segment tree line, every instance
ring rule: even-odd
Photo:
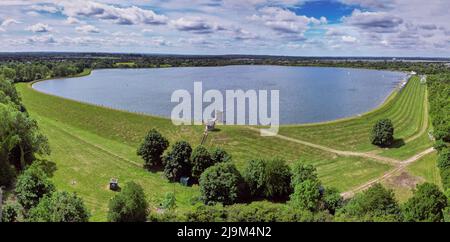
[[[348,200],[344,200],[337,189],[323,186],[318,176],[316,168],[304,160],[297,161],[291,169],[283,159],[255,159],[248,162],[242,173],[238,171],[225,151],[220,152],[228,158],[214,162],[209,151],[202,146],[196,147],[194,153],[186,141],[175,142],[170,151],[165,152],[169,145],[168,141],[157,131],[152,129],[138,150],[138,154],[144,158],[146,168],[152,171],[151,167],[164,167],[165,176],[174,183],[180,176],[199,177],[200,197],[201,204],[186,212],[180,213],[175,212],[176,200],[172,193],[163,201],[171,206],[164,205],[165,213],[149,213],[144,192],[137,183],[128,183],[120,193],[110,202],[108,220],[117,222],[144,221],[172,221],[209,222],[261,222],[346,221],[387,222],[416,222],[420,221],[435,222],[448,221],[450,209],[449,194],[444,194],[435,184],[425,183],[417,186],[411,198],[405,204],[398,204],[393,191],[377,184]]]

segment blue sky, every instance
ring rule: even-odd
[[[238,0],[133,0],[127,1],[109,0],[1,0],[0,5],[0,51],[81,51],[198,54],[257,54],[311,56],[430,56],[450,57],[450,1],[434,0]]]

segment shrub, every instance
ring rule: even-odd
[[[291,179],[292,175],[291,171],[289,167],[284,160],[279,159],[275,159],[267,162],[266,164],[264,176],[265,188],[264,193],[265,197],[274,200],[286,200],[289,196],[292,191],[291,184]]]
[[[442,140],[437,140],[433,146],[435,150],[437,150],[439,152],[444,151],[442,150],[447,149],[449,148],[447,144],[447,143]]]
[[[395,196],[392,190],[388,190],[379,184],[376,184],[367,190],[357,195],[353,198],[344,206],[336,212],[337,220],[352,221],[402,221],[401,210],[395,198]]]
[[[443,212],[447,205],[447,198],[439,189],[436,185],[428,183],[421,184],[423,185],[418,185],[412,196],[404,205],[403,211],[404,215],[405,221],[414,222],[439,222],[443,221],[444,217]]]
[[[318,210],[321,197],[320,190],[321,187],[319,182],[316,180],[306,180],[302,182],[297,184],[296,184],[294,188],[294,193],[290,197],[290,202],[293,206],[303,210],[316,211]]]
[[[185,141],[179,141],[174,144],[171,151],[167,155],[165,158],[165,165],[164,172],[166,177],[171,181],[179,181],[181,177],[187,177],[191,176],[191,167],[190,160],[192,149],[190,145]]]
[[[372,130],[370,140],[372,144],[383,147],[387,147],[392,145],[394,140],[394,128],[392,123],[391,120],[387,119],[382,119],[377,121]]]
[[[14,180],[15,176],[15,172],[13,167],[9,164],[8,160],[1,157],[1,153],[0,156],[0,186],[4,186],[7,187],[11,186]]]
[[[216,147],[218,148],[214,148],[210,153],[211,153],[211,158],[214,164],[220,163],[223,162],[228,162],[232,160],[231,154],[230,156],[226,151],[219,147]]]
[[[33,208],[29,211],[28,221],[33,222],[88,222],[89,216],[90,216],[88,211],[84,204],[82,199],[75,194],[66,192],[55,192],[50,195],[48,194],[43,198],[42,198],[37,206]]]
[[[248,187],[251,196],[254,197],[262,197],[264,196],[265,184],[265,175],[266,163],[265,161],[260,159],[255,159],[257,160],[251,160],[247,165],[243,172],[243,177]]]
[[[200,189],[204,203],[207,204],[221,203],[225,205],[229,205],[234,203],[238,201],[240,197],[242,190],[242,184],[243,180],[239,172],[233,164],[229,163],[219,163],[211,167],[207,168],[200,178]]]
[[[438,167],[442,170],[445,169],[449,169],[450,167],[450,149],[443,149],[439,154],[437,163]]]
[[[176,198],[174,193],[172,192],[168,192],[170,193],[166,193],[165,197],[162,203],[162,208],[168,210],[176,208]]]
[[[49,194],[55,191],[55,188],[43,170],[37,168],[33,169],[28,169],[22,174],[18,177],[15,190],[17,197],[18,201],[26,211],[33,207],[37,205],[39,201],[44,195]]]
[[[14,203],[8,203],[4,205],[2,209],[2,219],[0,222],[16,222],[19,214],[20,209],[18,205]]]
[[[292,178],[292,187],[295,187],[296,184],[299,184],[307,180],[318,180],[317,171],[315,167],[314,166],[305,164],[306,163],[300,160],[294,164]]]
[[[155,129],[151,129],[140,146],[137,151],[137,155],[141,156],[145,162],[144,167],[148,169],[152,167],[157,167],[162,165],[162,156],[164,152],[167,148],[169,144],[168,140],[164,137]]]
[[[334,215],[337,210],[342,207],[343,203],[343,198],[338,190],[334,188],[326,188],[324,189],[324,193],[322,196],[323,208],[329,211],[329,213]]]
[[[204,146],[197,146],[192,153],[191,157],[192,173],[192,177],[197,180],[198,180],[203,172],[209,167],[213,165],[213,161],[209,152]]]
[[[109,205],[108,220],[112,222],[145,222],[148,214],[148,205],[145,196],[144,192],[141,186],[133,182],[128,182],[124,187],[121,192],[114,196],[110,201]]]

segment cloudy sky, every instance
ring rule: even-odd
[[[256,54],[316,56],[430,56],[450,57],[450,0],[246,0],[133,0],[129,1],[107,0],[0,0],[0,52],[13,51],[89,51],[187,54]]]

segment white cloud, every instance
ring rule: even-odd
[[[404,22],[403,19],[392,14],[385,12],[363,12],[359,10],[354,10],[351,16],[345,17],[343,19],[344,22],[350,25],[358,27],[364,30],[368,30],[380,33],[392,32],[396,31],[399,26]]]
[[[5,27],[7,27],[13,24],[20,24],[21,22],[11,18],[6,18],[8,19],[3,20],[0,26]]]
[[[167,17],[163,15],[159,15],[151,10],[144,9],[134,6],[123,8],[118,7],[111,5],[90,1],[63,1],[61,4],[63,8],[63,12],[66,16],[71,17],[79,17],[94,18],[102,20],[106,20],[111,21],[118,24],[125,25],[143,24],[158,25],[167,24]]]
[[[251,20],[260,22],[271,29],[280,33],[289,34],[302,34],[308,29],[310,24],[317,24],[326,23],[326,19],[324,16],[320,19],[305,17],[307,16],[297,15],[293,12],[289,10],[276,7],[266,7],[259,10],[259,13],[254,15],[250,17]]]
[[[355,37],[351,36],[342,36],[342,41],[346,43],[356,43],[358,41]]]
[[[84,22],[77,19],[78,18],[72,17],[68,17],[65,21],[65,23],[70,25],[75,24],[83,24]]]
[[[176,20],[171,21],[170,24],[178,30],[181,31],[186,31],[198,34],[207,34],[212,33],[216,31],[225,30],[226,28],[215,23],[210,23],[206,20],[198,17],[194,17],[190,18],[180,18]]]
[[[82,26],[76,27],[76,31],[80,33],[85,33],[83,34],[92,33],[100,33],[100,30],[96,27],[92,25],[84,25]]]
[[[55,13],[59,12],[59,10],[56,6],[50,5],[32,5],[30,8],[30,9],[38,12],[42,12]]]
[[[52,30],[52,29],[48,24],[38,23],[37,24],[27,27],[26,30],[36,33],[42,33],[51,32]]]
[[[33,36],[27,39],[28,43],[34,43],[51,44],[56,44],[57,42],[52,35],[40,35],[38,36]]]

